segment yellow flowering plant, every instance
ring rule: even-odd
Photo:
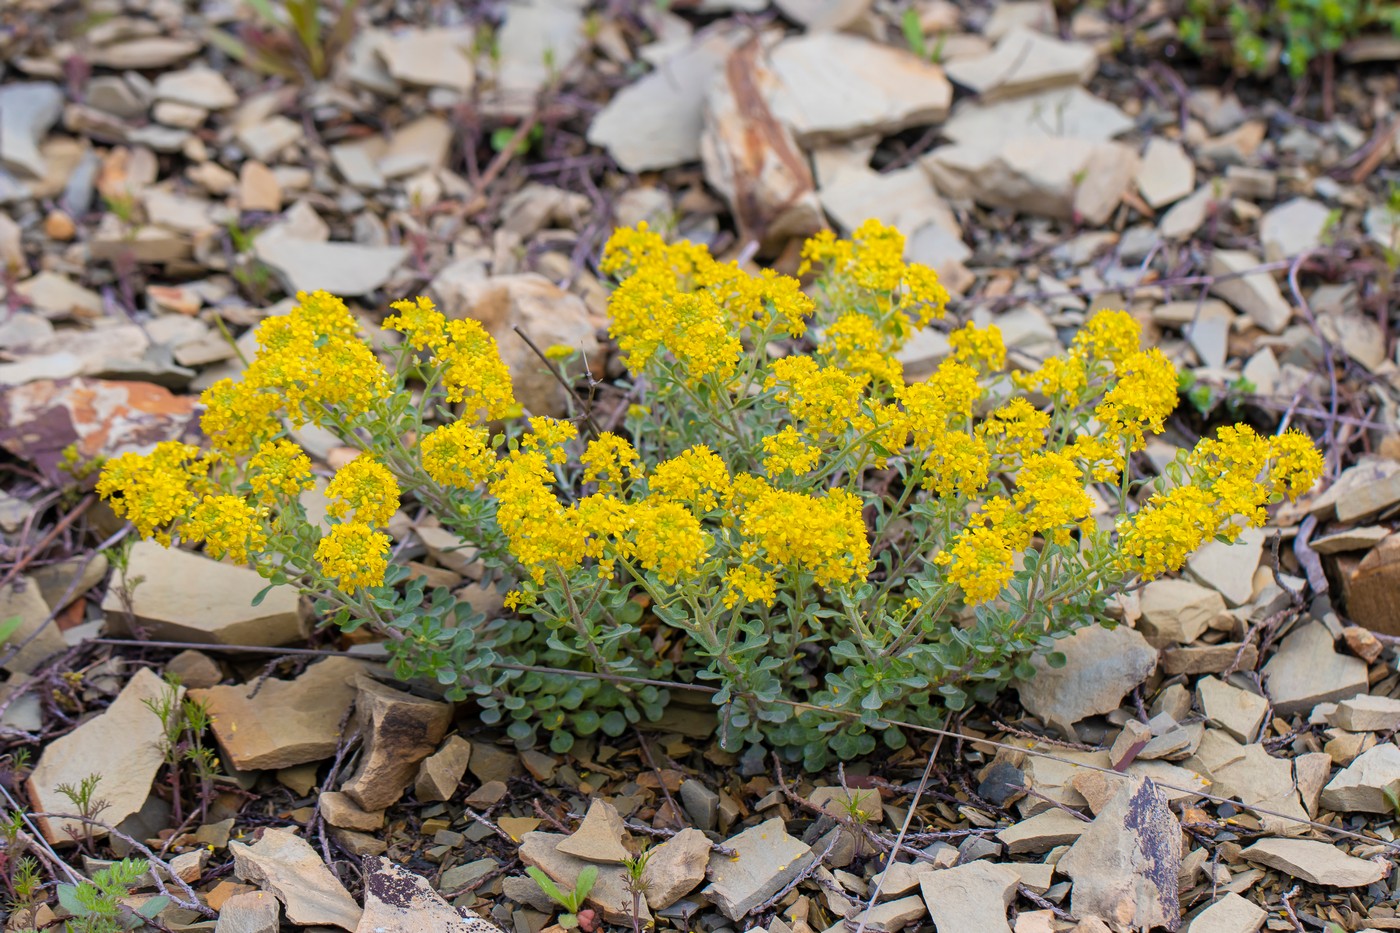
[[[426,299],[396,302],[383,326],[402,338],[376,355],[341,301],[320,292],[258,327],[259,352],[240,380],[217,383],[204,396],[208,450],[168,444],[109,462],[98,488],[143,534],[192,543],[316,596],[329,624],[371,626],[388,640],[401,676],[431,676],[526,746],[543,730],[556,752],[597,731],[615,736],[640,719],[658,719],[670,698],[664,682],[712,685],[726,749],[764,744],[811,767],[906,741],[889,720],[929,724],[1034,672],[1029,659],[1084,623],[1110,619],[1109,599],[1133,583],[1177,570],[1200,545],[1264,523],[1266,505],[1310,489],[1323,467],[1313,443],[1295,431],[1268,438],[1243,425],[1221,429],[1149,481],[1132,476],[1132,460],[1177,405],[1177,371],[1159,350],[1143,348],[1135,319],[1120,310],[1090,316],[1063,355],[1012,372],[996,326],[947,328],[949,353],[927,380],[907,380],[898,353],[916,333],[944,318],[947,296],[931,269],[903,261],[903,236],[872,221],[844,241],[822,233],[802,250],[811,288],[769,270],[753,275],[691,243],[671,243],[645,226],[615,233],[600,264],[614,279],[609,328],[627,370],[625,408],[606,431],[587,412],[566,420],[521,411],[492,338],[475,320],[448,320]],[[485,618],[461,592],[433,591],[392,554],[386,526],[409,499],[459,537],[480,583],[506,592],[503,611]],[[313,523],[302,504],[313,470],[291,435],[304,423],[324,427],[361,453],[329,480],[325,519]]]

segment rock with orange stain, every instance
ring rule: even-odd
[[[58,467],[65,448],[73,444],[82,461],[134,450],[146,450],[159,441],[178,439],[198,441],[197,398],[177,395],[158,385],[142,382],[76,378],[54,380],[44,379],[0,390],[0,447],[17,457],[33,464],[54,484],[72,480]]]

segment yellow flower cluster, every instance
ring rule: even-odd
[[[384,526],[399,508],[400,492],[398,480],[390,470],[367,454],[361,454],[337,471],[326,489],[326,496],[332,500],[327,509],[329,515],[344,520],[353,509],[355,521],[372,526]]]
[[[382,585],[387,569],[387,556],[390,544],[389,536],[361,522],[334,524],[319,541],[314,556],[325,576],[336,581],[337,587],[348,594],[362,588]]]
[[[808,494],[779,489],[757,475],[742,475],[734,481],[735,502],[738,508],[738,527],[743,539],[741,553],[747,561],[762,559],[773,566],[812,574],[817,585],[827,587],[863,579],[869,567],[869,548],[860,497],[844,489],[830,489],[821,494]]]
[[[253,506],[240,496],[226,495],[206,495],[201,502],[192,508],[188,518],[181,527],[181,536],[190,542],[204,541],[206,551],[211,558],[218,560],[227,556],[237,563],[246,564],[267,546],[267,536],[264,527],[266,508]]]
[[[311,486],[311,462],[299,445],[285,439],[278,439],[261,445],[248,463],[249,481],[256,499],[263,503],[270,503],[280,496],[293,497]]]
[[[208,461],[201,459],[199,447],[174,441],[158,443],[150,454],[124,453],[106,462],[96,487],[98,494],[109,501],[115,514],[132,522],[142,537],[154,537],[168,545],[170,540],[168,526],[184,515],[209,485],[206,479],[209,467]]]
[[[662,352],[678,363],[677,376],[692,386],[713,379],[723,386],[733,376],[743,351],[743,339],[782,331],[794,337],[802,334],[815,306],[796,280],[768,271],[750,276],[735,264],[715,261],[705,247],[687,243],[670,244],[643,223],[635,229],[619,230],[607,242],[600,267],[604,273],[623,277],[609,300],[610,330],[630,371],[640,373]]]
[[[487,429],[464,420],[458,420],[435,429],[421,441],[421,461],[424,471],[436,482],[449,488],[470,488],[478,486],[488,479],[497,465],[497,457],[490,445],[490,437]]]
[[[268,318],[257,327],[256,336],[260,350],[238,382],[226,379],[214,384],[200,397],[207,410],[200,424],[218,450],[241,456],[281,432],[278,416],[283,414],[294,424],[324,424],[328,418],[356,418],[388,395],[388,373],[359,334],[359,324],[340,299],[320,291],[297,294],[298,304],[286,315]]]
[[[1267,439],[1246,425],[1220,428],[1215,439],[1202,439],[1185,460],[1192,482],[1153,494],[1137,514],[1119,519],[1120,545],[1125,556],[1133,561],[1131,568],[1146,580],[1180,568],[1195,549],[1217,536],[1234,541],[1246,525],[1261,526],[1266,520],[1265,506],[1269,501],[1285,494],[1296,496],[1311,488],[1324,470],[1322,455],[1305,435],[1291,431]]]

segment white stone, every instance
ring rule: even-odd
[[[340,242],[327,243],[293,239],[281,231],[272,230],[259,235],[254,242],[254,250],[260,260],[273,268],[285,281],[290,292],[326,290],[341,296],[361,296],[382,287],[410,252],[404,247],[380,247]]]
[[[1277,283],[1270,273],[1262,271],[1246,272],[1262,264],[1256,256],[1244,250],[1214,250],[1211,255],[1207,273],[1217,278],[1210,286],[1210,292],[1230,303],[1266,331],[1273,334],[1282,333],[1292,317],[1292,309],[1284,299]]]
[[[1320,246],[1322,236],[1333,219],[1333,211],[1319,201],[1300,197],[1288,201],[1267,211],[1259,222],[1259,235],[1264,247],[1265,259],[1269,261],[1291,259]]]
[[[921,893],[938,933],[1012,933],[1006,919],[1006,912],[1015,894],[1020,875],[1009,867],[978,860],[964,865],[920,874]]]
[[[1142,616],[1139,628],[1155,647],[1165,647],[1173,643],[1190,644],[1204,633],[1214,619],[1226,611],[1225,602],[1219,593],[1186,580],[1174,579],[1160,579],[1148,583],[1140,593],[1140,608]]]
[[[1285,717],[1310,712],[1318,703],[1345,700],[1368,692],[1367,664],[1359,658],[1337,653],[1332,635],[1321,622],[1310,622],[1291,632],[1284,638],[1278,651],[1263,669],[1265,686],[1278,715]]]
[[[1178,142],[1160,137],[1152,137],[1144,150],[1141,163],[1135,179],[1137,186],[1145,201],[1153,208],[1159,208],[1173,203],[1190,194],[1195,187],[1195,164]]]
[[[406,29],[383,39],[377,44],[377,51],[390,75],[405,83],[422,86],[447,88],[465,94],[475,84],[475,67],[471,57],[474,41],[474,32],[469,26],[452,29]]]
[[[157,79],[154,86],[154,95],[157,100],[176,102],[209,111],[221,110],[234,106],[239,100],[238,94],[219,71],[203,67],[195,67],[179,71],[162,73]]]
[[[1377,881],[1386,874],[1387,868],[1379,863],[1346,855],[1329,843],[1314,840],[1269,838],[1262,840],[1243,850],[1242,855],[1246,860],[1270,867],[1309,883],[1349,888],[1366,886]]]
[[[1378,731],[1392,732],[1400,729],[1400,700],[1390,697],[1365,695],[1341,701],[1334,712],[1327,719],[1334,726],[1353,732]]]
[[[1144,681],[1156,666],[1157,653],[1138,632],[1126,626],[1109,629],[1092,624],[1056,642],[1055,649],[1066,655],[1067,663],[1061,669],[1050,668],[1040,656],[1033,659],[1038,673],[1030,680],[1016,684],[1021,700],[1028,712],[1070,737],[1074,737],[1073,724],[1088,716],[1107,713],[1117,708],[1125,694]]]
[[[876,133],[885,136],[915,125],[934,123],[946,118],[952,98],[952,89],[941,68],[902,49],[843,33],[816,33],[784,39],[770,51],[769,63],[777,84],[768,99],[774,116],[788,124],[803,145]]]
[[[251,846],[239,841],[231,841],[228,848],[234,857],[234,871],[236,876],[273,893],[285,905],[287,919],[298,926],[335,926],[348,931],[357,929],[363,911],[306,840],[285,829],[266,828],[258,842]]]
[[[1018,138],[1065,137],[1105,142],[1130,130],[1134,122],[1119,108],[1077,86],[1052,89],[1006,100],[988,102],[969,100],[958,104],[940,130],[941,135],[954,143],[996,145]]]
[[[1319,803],[1324,809],[1340,813],[1363,812],[1393,814],[1394,809],[1384,794],[1385,789],[1400,779],[1400,748],[1391,742],[1377,745],[1360,755],[1345,769],[1336,775],[1322,790]]]
[[[0,163],[39,179],[45,175],[47,163],[39,149],[44,137],[62,113],[64,95],[57,85],[44,82],[19,82],[0,87]]]
[[[1234,544],[1211,540],[1188,558],[1186,570],[1189,577],[1204,586],[1219,592],[1230,606],[1241,606],[1253,599],[1253,577],[1261,559],[1266,535],[1262,529],[1248,527],[1243,529]]]
[[[1227,892],[1208,908],[1196,916],[1186,928],[1186,933],[1257,933],[1267,916],[1265,911],[1234,892]]]
[[[1098,57],[1093,48],[1086,44],[1064,42],[1031,30],[1017,28],[1007,32],[989,55],[950,62],[947,71],[951,79],[977,93],[985,100],[1015,96],[1046,88],[1085,83],[1097,71]]]
[[[1256,739],[1269,707],[1267,699],[1224,682],[1213,676],[1207,676],[1197,682],[1197,690],[1202,709],[1209,720],[1221,726],[1232,736],[1242,742],[1251,742]]]

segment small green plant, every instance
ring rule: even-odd
[[[120,933],[141,928],[156,917],[170,903],[164,895],[152,897],[134,909],[122,902],[131,896],[132,889],[148,875],[149,865],[144,859],[124,859],[96,872],[90,881],[58,885],[57,894],[60,906],[70,915],[64,926],[65,933]]]
[[[200,810],[204,813],[211,798],[213,781],[218,772],[214,750],[204,744],[204,736],[212,720],[207,703],[182,695],[178,678],[167,677],[166,687],[158,697],[146,699],[144,703],[160,720],[162,727],[162,750],[168,770],[171,793],[172,814],[177,824],[183,821],[183,770],[185,763],[192,766],[199,784]]]
[[[295,80],[319,80],[327,76],[334,62],[353,37],[355,25],[354,14],[359,0],[344,0],[334,12],[322,6],[321,0],[284,0],[276,5],[270,0],[245,0],[255,15],[252,21],[241,24],[236,35],[213,29],[206,34],[210,42],[249,68],[268,74]]]
[[[590,864],[581,871],[572,889],[565,892],[539,868],[532,866],[526,868],[527,873],[545,894],[564,909],[559,918],[559,925],[566,929],[576,929],[579,925],[578,914],[582,907],[598,876],[598,869]]]
[[[1207,60],[1225,54],[1235,70],[1243,74],[1269,75],[1281,64],[1294,79],[1303,77],[1317,58],[1334,56],[1346,42],[1366,32],[1388,29],[1400,37],[1400,7],[1391,0],[1187,0],[1183,16],[1179,19],[1179,35],[1186,46]]]
[[[11,929],[32,929],[34,912],[42,901],[43,880],[40,863],[26,852],[30,844],[24,814],[20,811],[7,813],[7,818],[0,820],[0,882],[5,888],[5,905],[11,917]]]
[[[648,889],[644,877],[651,855],[651,851],[644,851],[639,854],[623,859],[623,866],[626,874],[624,879],[627,890],[632,899],[632,907],[630,917],[634,933],[641,933],[642,928],[641,915],[641,903]]]
[[[110,806],[109,802],[96,796],[97,787],[101,780],[101,774],[93,773],[82,778],[78,785],[63,783],[57,785],[56,790],[73,804],[82,820],[82,828],[69,830],[89,855],[94,854],[92,821]]]

